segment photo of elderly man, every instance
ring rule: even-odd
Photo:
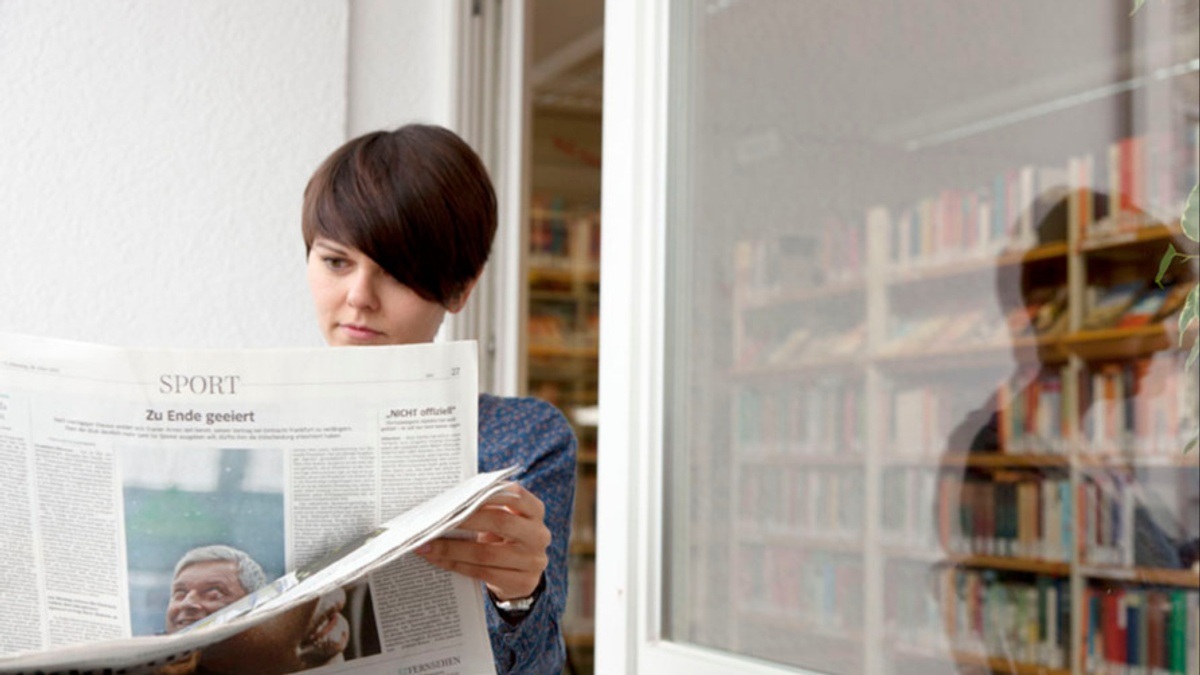
[[[347,591],[339,588],[318,599],[304,603],[280,616],[203,650],[193,672],[266,675],[295,672],[341,662],[347,659],[345,651],[350,641],[350,624],[343,612],[347,603]],[[226,545],[208,545],[189,550],[176,564],[165,619],[166,633],[173,633],[197,622],[266,585],[268,580],[260,565],[244,552]]]
[[[204,618],[267,584],[268,580],[261,566],[243,551],[224,545],[210,545],[189,550],[176,564],[174,572],[169,603],[166,612],[166,633],[173,633]]]

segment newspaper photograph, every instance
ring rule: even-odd
[[[366,348],[258,350],[132,350],[0,333],[0,583],[0,673],[135,667],[144,672],[365,672],[477,673],[494,671],[479,584],[403,554],[455,526],[479,503],[503,488],[507,473],[475,477],[478,391],[474,342]]]

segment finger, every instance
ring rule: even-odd
[[[491,497],[480,509],[499,508],[507,509],[539,521],[543,519],[545,514],[545,507],[543,501],[518,483],[511,483],[502,491]]]
[[[542,522],[527,518],[498,509],[490,509],[483,511],[477,511],[462,522],[458,528],[480,533],[488,533],[498,536],[504,540],[535,548],[545,548],[550,544],[551,534]],[[494,540],[494,537],[483,537],[482,541]]]
[[[541,572],[518,571],[501,568],[476,565],[467,562],[446,560],[429,560],[433,565],[486,583],[496,597],[502,600],[529,596],[536,590],[541,576]]]
[[[534,551],[504,544],[480,544],[475,542],[443,540],[430,543],[429,550],[420,554],[431,562],[438,561],[460,562],[480,566],[521,571],[543,571],[548,563],[548,559],[544,552]]]

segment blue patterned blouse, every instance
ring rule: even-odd
[[[532,398],[503,398],[484,394],[479,397],[479,469],[483,473],[515,465],[522,467],[515,480],[545,503],[545,522],[552,535],[544,589],[528,615],[515,625],[507,623],[490,601],[485,602],[490,636],[498,673],[558,674],[563,670],[565,654],[561,625],[567,594],[567,555],[575,484],[576,438],[565,417],[551,404]]]

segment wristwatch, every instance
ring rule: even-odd
[[[500,600],[494,600],[495,606],[500,610],[506,613],[511,614],[519,612],[526,613],[530,611],[536,599],[536,594],[527,597],[502,601]]]
[[[511,623],[517,623],[529,613],[545,588],[545,578],[544,573],[533,593],[526,597],[507,600],[500,600],[488,591],[490,597],[502,618]]]

